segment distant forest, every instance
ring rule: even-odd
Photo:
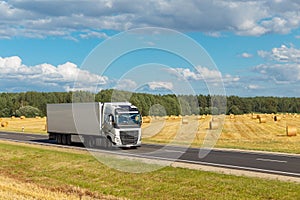
[[[91,102],[93,101],[100,102],[123,101],[128,101],[137,106],[143,115],[189,115],[193,114],[197,115],[208,114],[231,114],[260,113],[300,113],[300,98],[280,97],[252,97],[224,96],[198,95],[161,95],[141,93],[133,93],[108,89],[110,90],[103,90],[96,94],[84,91],[74,92],[35,92],[13,93],[0,93],[0,117],[21,116],[23,115],[27,117],[46,116],[46,104],[51,103]]]

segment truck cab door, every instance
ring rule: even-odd
[[[112,128],[113,130],[114,122],[114,116],[111,114],[109,114],[107,115],[104,116],[104,122],[103,127],[102,127],[104,132],[107,133],[111,132]]]

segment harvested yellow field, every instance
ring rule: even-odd
[[[2,119],[1,123],[6,122],[7,122],[7,125],[2,127],[1,125],[0,130],[1,131],[8,131],[21,132],[40,133],[46,133],[46,118],[23,118],[23,119],[15,117],[10,117],[12,118],[2,118]]]
[[[147,130],[146,133],[150,130],[154,130],[151,135],[148,134],[143,134],[144,141],[149,142],[187,144],[191,144],[195,147],[219,147],[232,148],[249,149],[275,151],[298,153],[300,153],[300,118],[296,115],[276,115],[276,122],[274,119],[275,115],[268,114],[264,114],[259,117],[254,117],[251,115],[219,116],[215,117],[209,116],[204,117],[194,116],[189,116],[188,119],[189,123],[183,124],[181,120],[167,120],[164,118],[155,119],[149,124],[143,125],[143,129]],[[298,133],[297,136],[289,137],[288,138],[286,130],[287,126],[296,127]],[[165,124],[160,130],[154,129],[159,124]],[[210,129],[210,123],[214,123],[214,128]]]

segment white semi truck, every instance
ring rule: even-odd
[[[47,104],[47,130],[50,140],[55,140],[59,144],[70,145],[74,139],[78,138],[78,136],[85,145],[90,148],[98,146],[109,148],[113,146],[120,147],[137,147],[141,145],[141,125],[142,121],[140,113],[137,107],[127,102],[111,102],[107,103],[93,102],[91,103],[73,103],[51,104]]]

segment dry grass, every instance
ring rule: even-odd
[[[75,187],[69,190],[58,189],[51,189],[39,186],[33,183],[24,182],[13,178],[9,178],[2,175],[0,175],[0,199],[13,200],[33,200],[37,199],[44,200],[70,199],[70,200],[74,199],[78,200],[79,199],[85,200],[92,199],[96,199],[95,197],[87,196],[84,193],[80,188],[75,188]]]

